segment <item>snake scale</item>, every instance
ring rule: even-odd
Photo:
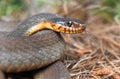
[[[40,13],[29,18],[18,24],[14,30],[10,32],[0,32],[0,70],[4,72],[18,72],[27,71],[40,68],[48,65],[54,62],[62,57],[65,49],[65,43],[63,38],[62,37],[59,32],[68,33],[79,33],[84,31],[85,29],[85,28],[84,24],[77,20],[74,20],[56,15],[57,14],[45,13]],[[47,27],[48,26],[50,27]],[[51,29],[53,30],[50,30]]]

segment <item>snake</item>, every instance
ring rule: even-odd
[[[61,37],[61,33],[74,34],[83,32],[86,29],[85,24],[78,20],[75,20],[50,13],[42,13],[35,15],[28,18],[18,24],[12,31],[8,32],[0,32],[0,69],[1,71],[9,73],[14,72],[20,72],[33,70],[41,68],[47,66],[52,63],[58,60],[64,55],[63,52],[65,51],[65,47],[66,45],[62,36]]]

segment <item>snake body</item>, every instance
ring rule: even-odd
[[[41,30],[41,26],[37,26],[38,28],[36,31],[36,25],[37,25],[43,22],[53,23],[52,24],[51,26],[57,26],[59,25],[64,27],[63,24],[64,22],[68,22],[73,21],[79,24],[81,24],[81,23],[75,20],[67,19],[69,18],[64,18],[60,16],[54,14],[46,13],[42,13],[37,15],[36,15],[29,18],[25,20],[19,24],[17,26],[13,31],[9,32],[0,32],[0,70],[4,72],[18,72],[27,71],[40,68],[48,65],[54,62],[62,57],[64,49],[65,49],[65,44],[63,39],[60,34],[60,33],[52,31],[55,29],[49,30],[47,30],[51,28],[42,28]],[[82,31],[84,30],[83,28]],[[79,32],[81,32],[80,30]],[[45,30],[42,30],[43,29]]]

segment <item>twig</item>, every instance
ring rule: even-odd
[[[120,79],[120,76],[119,75],[114,73],[114,69],[110,66],[104,68],[100,68],[97,70],[92,72],[91,74],[95,76],[107,75],[111,75],[114,79]]]
[[[80,58],[80,59],[72,68],[72,69],[77,67],[80,63],[91,58],[92,57],[86,57],[84,58]]]

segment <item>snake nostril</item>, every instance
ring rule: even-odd
[[[79,24],[79,26],[83,27],[87,26],[84,24]]]

